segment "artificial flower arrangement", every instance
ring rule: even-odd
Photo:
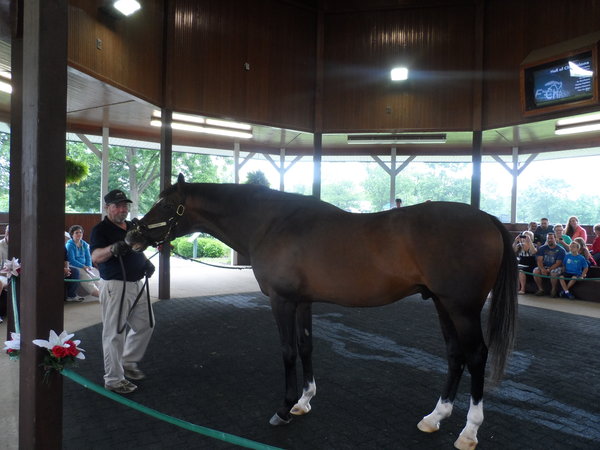
[[[46,378],[51,370],[61,371],[65,368],[74,365],[77,359],[85,359],[84,350],[78,347],[80,340],[71,340],[75,334],[68,334],[65,330],[58,336],[54,330],[50,330],[49,340],[43,340],[39,339],[33,340],[33,344],[47,349],[48,353],[44,359],[43,367],[45,371]]]
[[[11,360],[18,360],[20,353],[20,333],[11,332],[11,340],[5,342],[5,346],[3,350],[6,352]]]

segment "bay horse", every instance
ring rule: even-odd
[[[447,379],[434,410],[417,424],[424,433],[438,431],[441,421],[451,414],[460,379],[466,365],[471,375],[470,404],[466,424],[455,443],[457,449],[473,449],[477,444],[477,431],[483,421],[483,397],[485,372],[489,345],[491,364],[491,381],[499,382],[514,342],[517,307],[517,265],[510,234],[496,218],[466,204],[446,202],[429,202],[376,213],[350,213],[313,197],[276,191],[259,185],[187,183],[180,173],[177,183],[162,192],[158,201],[127,235],[126,241],[137,252],[196,231],[209,233],[249,259],[260,288],[269,299],[278,328],[285,370],[285,394],[283,403],[270,420],[271,425],[287,424],[292,416],[306,414],[311,410],[310,400],[316,393],[312,361],[312,327],[311,306],[313,302],[328,302],[351,307],[382,306],[417,293],[434,301],[446,346],[448,365]],[[487,331],[487,347],[482,333],[481,312],[490,291],[492,292]],[[299,355],[303,371],[303,393],[299,400],[296,376],[296,360]]]

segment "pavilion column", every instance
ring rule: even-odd
[[[482,153],[481,149],[482,143],[482,131],[473,131],[472,158],[472,165],[473,167],[471,189],[471,205],[477,208],[480,208],[481,187],[481,169]]]
[[[40,367],[46,351],[32,344],[32,340],[38,338],[47,339],[50,329],[60,333],[63,329],[64,275],[63,271],[64,253],[65,161],[67,63],[67,0],[23,0],[23,24],[22,191],[21,252],[22,270],[20,278],[21,342],[19,415],[19,449],[60,449],[62,445],[62,376],[55,372],[51,373],[47,381],[43,381],[43,371]]]
[[[9,258],[18,257],[20,260],[21,250],[21,203],[22,163],[22,131],[23,123],[22,119],[23,83],[23,1],[11,1],[11,20],[12,24],[11,37],[11,83],[12,87],[11,102],[11,121],[10,128],[11,132],[10,153],[9,202],[9,222],[11,226],[9,246]],[[12,302],[8,300],[7,309],[7,334],[6,339],[10,341],[10,332],[15,330]]]
[[[162,119],[161,136],[160,178],[160,188],[161,192],[171,185],[172,161],[172,129],[171,125],[172,119],[172,110],[163,108],[161,114]],[[159,255],[158,294],[158,299],[166,299],[170,298],[170,245],[164,245],[161,250]]]

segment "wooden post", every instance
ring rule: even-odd
[[[63,328],[64,283],[63,279],[64,249],[65,159],[67,63],[67,0],[24,0],[23,55],[22,197],[21,247],[22,269],[20,284],[21,340],[19,418],[19,449],[60,449],[62,445],[62,376],[53,372],[45,383],[40,368],[46,351],[33,345],[32,340],[38,338],[47,339],[51,328],[59,334]]]
[[[11,82],[13,91],[11,97],[11,128],[9,198],[9,223],[11,227],[9,245],[9,258],[17,257],[21,260],[21,206],[22,160],[22,121],[23,49],[23,0],[11,2],[11,20],[12,26],[11,35]],[[15,330],[14,316],[10,299],[7,305],[7,340],[10,340],[10,332]]]
[[[172,159],[172,129],[171,125],[172,119],[172,110],[163,108],[161,114],[162,123],[161,132],[161,146],[160,169],[160,188],[161,192],[171,185]],[[159,276],[158,295],[159,299],[166,299],[170,298],[170,245],[166,242],[159,254],[159,269],[158,278]]]

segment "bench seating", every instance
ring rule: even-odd
[[[598,302],[600,303],[600,266],[591,266],[588,271],[586,280],[577,282],[570,291],[572,292],[576,299],[585,301]],[[536,285],[532,275],[527,275],[526,292],[531,295],[537,291],[537,285]],[[551,288],[550,279],[544,278],[542,282],[545,291],[550,295]],[[598,277],[599,280],[590,280]],[[561,289],[559,283],[559,293]]]

